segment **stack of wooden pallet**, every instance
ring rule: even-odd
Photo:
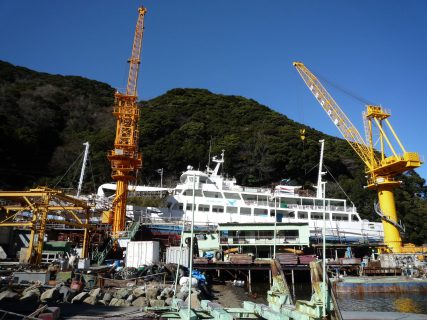
[[[209,263],[209,260],[207,258],[197,257],[199,258],[194,258],[193,261],[193,263],[198,264],[204,264]]]
[[[278,253],[276,256],[276,257],[282,265],[283,264],[298,264],[298,256],[292,253]]]
[[[237,264],[251,264],[253,259],[251,258],[253,257],[247,254],[231,254],[230,253],[229,258],[230,263]]]
[[[299,261],[299,263],[302,264],[308,264],[312,261],[316,260],[316,256],[314,255],[300,255],[299,257],[298,255]]]
[[[344,265],[357,264],[361,264],[361,259],[359,258],[339,258],[339,263]]]

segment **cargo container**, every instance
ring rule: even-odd
[[[125,259],[127,267],[133,267],[137,268],[146,265],[150,265],[159,263],[159,255],[160,257],[159,248],[159,242],[155,241],[132,241],[128,243],[126,251],[126,257]]]
[[[187,247],[182,248],[178,247],[168,247],[166,250],[166,263],[172,263],[187,267],[189,266],[189,248]],[[180,252],[181,250],[181,254],[180,256]]]

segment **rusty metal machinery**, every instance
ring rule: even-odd
[[[27,191],[0,191],[0,227],[30,228],[30,239],[27,254],[27,262],[34,264],[41,263],[45,234],[50,225],[59,224],[84,229],[84,237],[83,242],[82,257],[86,259],[88,252],[88,231],[93,227],[89,225],[89,212],[90,208],[85,202],[66,195],[62,191],[50,189],[45,187],[41,187]]]
[[[126,206],[129,183],[135,180],[136,173],[142,166],[142,154],[138,151],[139,133],[139,126],[140,112],[137,103],[137,84],[144,27],[144,17],[147,10],[142,7],[138,9],[138,18],[134,38],[131,57],[128,61],[130,65],[126,91],[125,93],[115,92],[115,101],[113,113],[117,120],[114,147],[108,154],[108,158],[111,164],[112,172],[112,177],[116,182],[116,192],[112,207],[112,225],[113,237],[117,238],[119,232],[125,230]]]

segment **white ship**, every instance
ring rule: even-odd
[[[237,185],[235,178],[229,179],[220,174],[221,166],[224,162],[224,151],[219,160],[215,156],[212,161],[217,164],[213,170],[208,167],[206,171],[194,170],[190,167],[181,175],[179,184],[172,190],[165,208],[130,208],[134,219],[149,218],[155,227],[165,226],[174,222],[175,230],[179,231],[178,226],[182,225],[182,220],[191,221],[194,211],[194,223],[196,227],[214,226],[223,223],[262,223],[269,222],[308,223],[312,240],[322,238],[323,218],[324,212],[326,217],[326,239],[330,241],[351,242],[383,242],[383,225],[379,223],[361,219],[354,205],[348,205],[345,199],[333,199],[324,197],[324,183],[321,179],[322,173],[319,169],[318,193],[316,197],[304,196],[299,195],[301,188],[297,186],[279,185],[273,189],[248,187]],[[98,196],[104,196],[108,193],[114,193],[115,184],[104,184],[98,188]],[[136,192],[165,192],[165,188],[142,187],[136,187]]]

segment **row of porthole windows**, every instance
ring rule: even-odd
[[[270,215],[274,217],[276,213],[284,218],[294,218],[296,213],[292,212],[288,212],[283,210],[271,210]],[[348,215],[332,214],[332,220],[337,221],[348,221],[349,219]],[[208,205],[199,204],[195,210],[201,212],[210,212],[210,206]],[[268,215],[268,209],[254,208],[254,215]],[[245,215],[251,215],[253,210],[249,207],[240,207],[240,214]],[[323,218],[322,213],[316,212],[311,212],[311,220],[322,220]],[[227,206],[225,210],[226,213],[239,213],[239,207]],[[224,211],[224,206],[218,206],[212,205],[212,212],[223,213]],[[308,212],[298,212],[298,219],[308,219]],[[352,213],[351,217],[353,221],[359,221],[358,217]],[[186,210],[192,210],[192,204],[187,204]],[[179,203],[179,209],[183,211],[183,205]],[[326,213],[326,219],[329,220],[329,213]]]

